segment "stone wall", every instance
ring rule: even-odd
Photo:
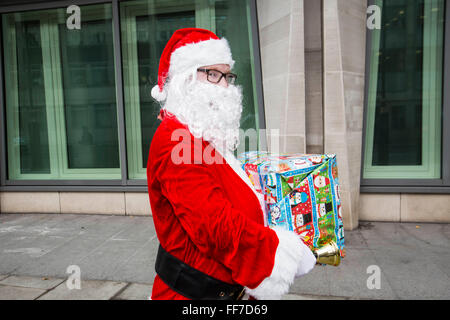
[[[366,0],[286,0],[282,1],[258,0],[257,5],[261,46],[262,72],[265,104],[266,126],[270,135],[272,129],[280,129],[279,143],[281,152],[298,153],[314,152],[323,153],[335,153],[337,157],[343,206],[343,218],[345,228],[352,229],[358,226],[359,197],[364,90],[366,17]],[[269,151],[273,151],[271,140],[274,137],[268,136]]]
[[[257,4],[260,44],[262,67],[266,125],[268,135],[267,139],[269,150],[292,153],[306,151],[305,114],[305,82],[303,6],[303,0],[292,1],[288,0],[277,1],[269,0],[258,0]],[[273,130],[279,130],[279,138],[276,134]]]
[[[125,215],[151,215],[151,210],[148,195],[148,193],[132,192],[0,192],[0,213],[51,213],[92,214]]]

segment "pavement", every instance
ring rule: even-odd
[[[82,215],[62,214],[28,214],[0,214],[0,300],[22,299],[31,300],[89,299],[102,300],[146,300],[150,295],[155,274],[154,266],[158,244],[152,218],[147,216]],[[359,228],[345,233],[346,256],[338,267],[326,266],[317,266],[308,274],[295,280],[284,300],[331,299],[335,300],[364,299],[405,299],[450,300],[450,224],[366,222],[360,222]]]

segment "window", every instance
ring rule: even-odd
[[[49,10],[7,14],[3,15],[3,29],[5,69],[8,175],[9,180],[34,179],[121,179],[118,137],[112,20],[110,4],[82,6],[82,16],[81,29],[69,29],[66,25],[67,14],[65,8]]]
[[[250,2],[237,0],[225,1],[194,0],[189,1],[183,0],[158,1],[152,0],[140,0],[138,1],[120,2],[121,20],[124,91],[126,118],[128,173],[130,179],[145,179],[148,152],[152,137],[159,123],[156,118],[160,109],[160,105],[154,101],[150,94],[151,89],[157,82],[159,59],[165,45],[174,31],[180,28],[193,27],[206,28],[227,39],[232,50],[233,58],[236,62],[233,72],[238,74],[237,84],[243,86],[244,96],[244,110],[242,115],[241,128],[246,129],[252,128],[259,129],[256,95],[255,69],[253,55],[252,38],[250,20]]]
[[[381,29],[371,31],[371,50],[369,54],[367,105],[367,109],[363,171],[363,179],[441,179],[443,98],[442,100],[443,72],[444,16],[445,0],[377,0],[373,2],[380,7],[382,14]]]
[[[38,4],[18,6],[17,12],[2,13],[4,105],[5,139],[6,152],[3,156],[8,166],[0,165],[7,177],[1,180],[8,185],[102,185],[137,186],[145,184],[147,159],[152,137],[159,123],[157,119],[160,106],[150,95],[151,89],[156,83],[160,55],[173,32],[178,28],[197,27],[209,29],[229,41],[235,63],[233,72],[238,74],[237,84],[244,88],[244,109],[240,128],[258,130],[260,126],[258,98],[261,92],[255,77],[259,69],[253,57],[258,56],[258,49],[253,47],[255,24],[254,0],[146,0],[118,1],[101,4],[95,4],[87,4],[87,0],[80,5],[81,29],[69,29],[66,24],[69,15],[66,7],[40,10]],[[57,2],[50,2],[45,4],[57,6]]]

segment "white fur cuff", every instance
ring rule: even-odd
[[[291,231],[285,230],[279,227],[272,228],[277,234],[279,241],[275,256],[275,260],[271,275],[262,281],[260,285],[254,289],[246,288],[246,292],[257,299],[262,300],[266,299],[275,300],[281,299],[282,295],[288,293],[290,285],[293,283],[295,276],[308,272],[314,267],[316,260],[311,252],[313,259],[306,253],[305,248],[309,251],[309,249],[303,242],[297,234]]]

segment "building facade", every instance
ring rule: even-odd
[[[257,132],[256,146],[246,148],[293,153],[335,153],[337,157],[345,229],[357,228],[359,220],[392,221],[450,222],[450,22],[450,0],[141,0],[125,1],[85,0],[59,1],[7,0],[0,4],[1,23],[0,150],[0,213],[20,212],[151,215],[145,176],[148,150],[152,136],[158,124],[156,117],[160,107],[149,94],[156,81],[159,56],[174,30],[184,27],[208,28],[229,41],[236,64],[234,69],[244,93],[243,129]]]

